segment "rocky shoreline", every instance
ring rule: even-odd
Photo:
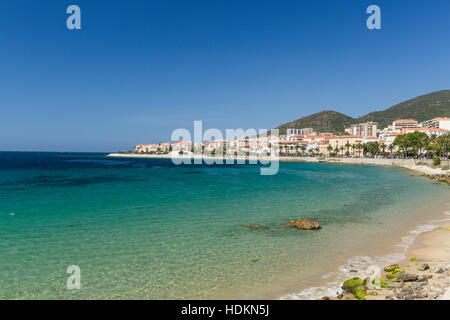
[[[334,297],[323,297],[324,300],[431,300],[450,299],[450,224],[431,231],[424,235],[419,244],[416,244],[416,248],[411,249],[407,254],[415,254],[396,264],[385,266],[381,271],[380,277],[378,281],[365,278],[361,275],[358,276],[359,270],[355,270],[356,276],[347,280],[342,284],[341,289]]]

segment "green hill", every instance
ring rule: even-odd
[[[341,113],[329,110],[324,111],[289,122],[279,126],[280,134],[284,134],[287,128],[306,128],[311,127],[317,132],[343,132],[345,127],[353,123],[359,123],[373,121],[378,123],[379,128],[383,128],[387,126],[397,119],[405,119],[409,118],[418,120],[420,122],[431,119],[435,117],[450,117],[450,90],[442,90],[417,97],[395,105],[383,111],[372,112],[359,118],[352,118]]]
[[[312,115],[300,118],[291,122],[286,123],[276,128],[280,130],[280,134],[285,134],[287,128],[313,128],[317,132],[339,132],[344,131],[343,128],[351,124],[354,119],[341,113],[335,111],[327,110]]]

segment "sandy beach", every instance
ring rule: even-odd
[[[403,282],[400,275],[396,278],[400,280],[389,281],[389,277],[395,276],[395,272],[385,271],[387,266],[382,272],[382,279],[388,284],[389,288],[383,288],[376,290],[367,290],[368,294],[364,299],[369,300],[450,300],[450,224],[446,224],[431,231],[419,235],[414,243],[409,249],[404,260],[401,261],[397,264],[399,269],[403,269],[399,273],[405,277]],[[346,293],[340,298],[349,299],[354,299],[352,294]]]

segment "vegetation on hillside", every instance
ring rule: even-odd
[[[280,134],[285,134],[287,128],[312,128],[317,132],[343,132],[345,128],[352,124],[373,121],[378,123],[379,128],[384,128],[391,124],[395,119],[414,119],[420,122],[431,119],[435,117],[450,117],[450,90],[444,90],[436,92],[430,93],[398,104],[383,111],[372,112],[359,118],[352,118],[341,113],[329,110],[321,112],[286,123],[278,127]]]
[[[280,134],[285,134],[287,128],[313,128],[317,132],[342,132],[345,126],[347,126],[351,124],[354,119],[341,113],[335,111],[327,110],[305,117],[296,120],[282,125],[276,128],[280,130]]]

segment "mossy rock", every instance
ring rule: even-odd
[[[412,262],[417,260],[416,257],[413,257],[409,260]]]
[[[365,300],[366,295],[367,297],[367,292],[363,290],[355,290],[354,294],[355,298],[357,298],[359,300]]]
[[[380,287],[383,288],[390,288],[390,285],[385,281],[387,280],[381,279],[380,280]],[[373,285],[375,285],[375,278],[372,282]]]
[[[364,285],[365,283],[365,281],[358,277],[354,277],[345,281],[342,286],[342,289],[346,292],[354,292],[358,286]]]
[[[450,228],[446,228],[443,230],[447,231],[450,231]]]
[[[378,296],[378,292],[374,291],[370,291],[372,292],[368,292],[367,295],[376,296]]]
[[[394,264],[389,266],[388,266],[384,268],[384,271],[388,272],[392,272],[397,268],[399,268],[398,264]]]
[[[394,280],[401,275],[403,274],[401,273],[392,273],[394,274],[390,274],[386,275],[387,278],[391,280]]]
[[[405,269],[399,268],[395,268],[397,269],[394,269],[392,273],[394,274],[401,273],[403,273],[401,274],[405,273]]]

